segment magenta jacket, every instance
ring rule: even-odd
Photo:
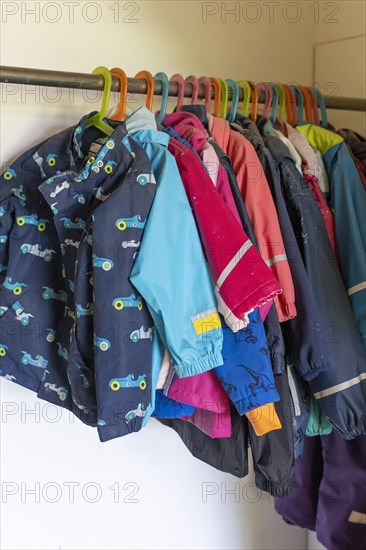
[[[240,224],[220,196],[195,154],[177,140],[170,138],[169,150],[176,159],[180,173],[196,222],[215,286],[215,291],[218,301],[218,308],[230,328],[235,332],[245,327],[248,323],[247,314],[254,309],[270,301],[281,292],[280,285],[254,247]],[[180,112],[165,116],[164,125],[175,124],[174,128],[177,133],[182,132],[182,137],[200,140],[195,145],[205,144],[205,137],[199,129],[192,126],[192,117],[200,124],[199,120],[189,113]],[[225,176],[221,170],[218,180],[221,185]],[[186,123],[186,131],[181,127]],[[174,119],[182,122],[176,124]]]

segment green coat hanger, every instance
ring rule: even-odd
[[[221,88],[221,100],[220,117],[226,119],[228,107],[228,85],[226,81],[220,78],[217,80],[219,80]]]
[[[109,136],[111,136],[115,131],[113,127],[103,121],[107,113],[109,101],[110,94],[112,85],[112,76],[108,68],[103,66],[100,66],[95,69],[92,74],[98,74],[104,77],[104,89],[102,101],[102,105],[100,111],[88,118],[85,127],[88,128],[94,126],[102,132]]]

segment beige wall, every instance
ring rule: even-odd
[[[345,0],[337,2],[327,2],[334,5],[340,10],[331,17],[338,22],[332,23],[327,23],[323,20],[315,28],[314,82],[318,83],[321,91],[325,94],[329,93],[341,96],[354,97],[366,97],[366,2],[362,0]],[[366,113],[341,111],[332,110],[329,114],[329,118],[336,127],[346,127],[354,129],[366,135]],[[328,4],[323,2],[323,8]],[[328,16],[330,12],[328,7]]]

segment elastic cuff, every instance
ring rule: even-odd
[[[332,433],[333,429],[332,425],[326,427],[324,426],[317,425],[315,426],[307,426],[306,428],[305,435],[309,437],[323,436],[328,435]]]
[[[255,476],[255,483],[257,488],[266,492],[267,492],[274,497],[285,497],[290,495],[292,486],[292,480],[288,482],[277,483],[269,480],[256,473]]]
[[[139,416],[128,423],[115,425],[98,426],[97,428],[100,441],[104,442],[136,432],[140,431],[142,428],[142,420]]]
[[[274,299],[276,309],[280,323],[284,322],[296,317],[297,313],[295,303],[287,302],[284,301],[283,295],[282,296],[278,296]]]
[[[218,366],[222,366],[224,362],[221,351],[217,351],[206,355],[207,356],[202,357],[191,363],[186,363],[179,365],[173,365],[178,378],[184,378],[196,375],[205,372],[214,368]]]
[[[337,427],[337,429],[342,437],[347,440],[351,440],[356,438],[357,437],[362,435],[366,435],[366,417],[362,418],[364,419],[360,419],[359,425],[355,427],[348,427],[346,431],[343,431],[333,424],[336,429]]]
[[[310,381],[317,377],[318,375],[324,371],[328,370],[332,366],[332,362],[330,361],[326,361],[319,365],[315,366],[310,370],[305,371],[307,372],[301,372],[301,369],[298,369],[300,376],[306,381]]]
[[[239,414],[242,416],[252,411],[257,411],[262,407],[272,404],[280,400],[279,394],[274,386],[273,388],[266,391],[264,390],[257,392],[256,391],[255,402],[253,402],[253,396],[246,396],[241,399],[237,401],[233,402]]]
[[[268,404],[257,408],[245,414],[251,423],[256,435],[261,436],[272,431],[283,428],[278,416],[273,402]]]

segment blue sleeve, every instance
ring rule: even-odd
[[[154,170],[158,186],[156,194],[147,222],[140,250],[130,277],[131,281],[145,299],[164,345],[171,355],[177,375],[182,378],[201,373],[223,364],[222,353],[223,335],[211,281],[194,220],[174,158],[166,150],[160,160],[158,171]]]
[[[224,365],[215,369],[215,373],[226,392],[240,415],[244,415],[248,412],[264,405],[279,401],[279,396],[275,386],[268,343],[259,311],[255,311],[249,314],[249,323],[246,328],[235,333],[223,322],[223,331],[224,335],[223,348]]]

